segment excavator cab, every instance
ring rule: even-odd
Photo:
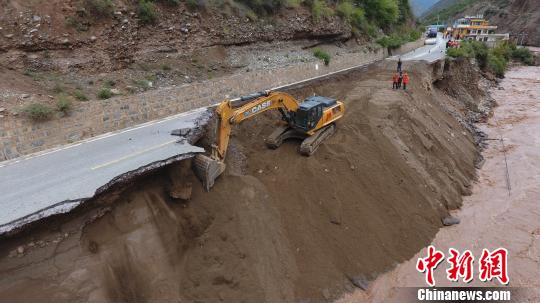
[[[294,125],[295,127],[304,131],[308,131],[314,129],[320,120],[323,114],[324,108],[333,106],[338,102],[334,99],[320,96],[313,96],[304,100],[300,105],[295,114],[294,121]]]
[[[313,129],[319,120],[322,114],[322,105],[314,105],[310,104],[306,106],[301,105],[295,114],[294,125],[298,128],[304,130],[308,130]]]

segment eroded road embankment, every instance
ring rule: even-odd
[[[447,95],[443,88],[432,85],[432,67],[419,62],[404,64],[412,76],[409,90],[392,90],[389,80],[396,63],[385,62],[291,91],[294,96],[304,97],[314,93],[344,99],[348,112],[338,125],[338,132],[321,147],[312,158],[301,157],[297,152],[298,142],[287,142],[277,150],[267,150],[263,138],[270,133],[278,120],[276,113],[268,113],[235,128],[227,159],[228,169],[218,180],[211,192],[205,192],[190,170],[189,159],[138,178],[125,188],[102,194],[90,201],[84,209],[3,241],[0,247],[0,296],[11,302],[112,302],[327,302],[338,298],[412,256],[432,240],[450,210],[460,207],[462,194],[469,194],[478,156],[466,106]],[[171,188],[190,182],[193,188],[190,202],[170,198]]]
[[[465,198],[462,209],[454,213],[461,218],[461,224],[440,230],[432,243],[439,250],[447,252],[450,247],[463,251],[469,249],[478,258],[484,248],[491,250],[501,247],[508,249],[509,286],[522,288],[514,294],[521,296],[518,302],[537,302],[540,298],[540,281],[537,276],[540,271],[540,184],[540,89],[540,67],[516,67],[508,72],[499,89],[495,88],[490,92],[499,106],[495,108],[493,117],[486,123],[480,124],[481,128],[491,140],[483,154],[486,160],[485,164],[479,172],[479,179],[474,185],[472,195]],[[427,255],[425,248],[415,256],[395,269],[377,279],[368,292],[358,292],[338,302],[402,302],[403,295],[401,287],[420,287],[425,285],[424,276],[415,271],[416,258]],[[438,286],[455,286],[456,284],[447,280],[444,266],[435,271],[435,280]],[[476,279],[467,286],[499,286],[497,282],[485,283]]]

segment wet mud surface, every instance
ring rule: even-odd
[[[538,302],[540,298],[540,280],[538,276],[540,269],[540,203],[540,117],[540,67],[515,67],[508,72],[498,88],[494,88],[490,93],[498,105],[488,122],[479,125],[490,140],[483,154],[486,160],[472,189],[472,195],[464,199],[464,204],[461,210],[452,213],[461,219],[461,224],[441,229],[437,234],[432,243],[437,249],[446,253],[450,247],[463,251],[468,248],[479,259],[483,248],[493,250],[501,246],[508,250],[509,287],[518,287],[521,298],[517,302]],[[426,255],[426,248],[409,260],[399,265],[393,270],[379,277],[371,286],[367,292],[358,291],[337,302],[401,302],[402,287],[416,287],[425,286],[424,276],[415,270],[415,265],[418,258]],[[464,286],[464,283],[449,282],[446,278],[445,265],[435,271],[436,286]],[[498,282],[483,283],[476,278],[467,286],[499,286]]]

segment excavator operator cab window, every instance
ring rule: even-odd
[[[309,106],[304,106],[300,107],[296,113],[295,118],[295,125],[300,128],[305,130],[309,130],[314,129],[321,117],[323,112],[321,103],[313,106],[307,107]]]

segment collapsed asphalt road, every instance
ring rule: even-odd
[[[170,136],[173,129],[195,128],[204,123],[208,116],[205,108],[184,113],[117,132],[108,134],[50,151],[0,163],[0,206],[3,210],[0,214],[0,234],[27,223],[55,213],[64,213],[74,208],[82,201],[107,188],[124,175],[137,170],[156,168],[182,158],[190,157],[195,153],[204,152],[202,148],[193,146],[176,136]]]

